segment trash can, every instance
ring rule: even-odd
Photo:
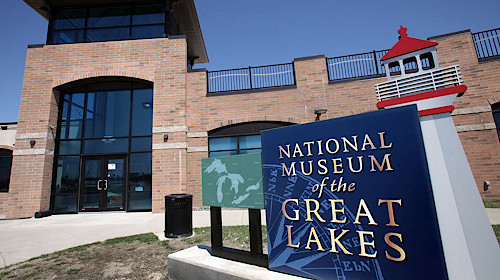
[[[165,237],[170,238],[174,238],[187,237],[192,235],[192,194],[171,194],[166,196],[165,197]]]

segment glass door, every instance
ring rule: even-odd
[[[96,211],[121,210],[125,209],[126,171],[126,156],[101,156],[97,157],[84,157],[82,161],[82,169],[80,211]]]

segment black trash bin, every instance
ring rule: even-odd
[[[171,194],[166,196],[165,197],[165,237],[170,238],[174,238],[187,237],[192,235],[192,194]]]

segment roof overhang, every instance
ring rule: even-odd
[[[205,46],[194,2],[193,0],[181,0],[177,1],[174,1],[173,8],[180,26],[188,41],[188,52],[191,57],[197,57],[194,63],[208,63],[208,57]],[[46,19],[50,19],[51,8],[60,7],[90,5],[115,4],[123,4],[132,3],[151,2],[151,0],[75,0],[71,1],[65,0],[23,0],[27,4]]]

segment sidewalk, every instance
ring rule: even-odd
[[[44,218],[38,219],[0,220],[0,267],[23,261],[38,256],[73,247],[119,237],[152,232],[164,237],[165,223],[164,214],[145,212],[130,213],[118,212],[101,212],[99,213],[88,213],[61,215],[56,215]],[[223,225],[243,225],[248,224],[248,210],[222,210]],[[193,227],[210,227],[210,211],[193,211]],[[261,210],[263,222],[265,224],[265,212]]]
[[[103,213],[59,215],[38,219],[4,220],[0,222],[0,267],[9,265],[42,255],[72,247],[124,236],[153,232],[163,237],[164,225],[164,214],[111,212],[101,212]],[[248,225],[248,210],[222,210],[223,225],[227,226],[234,225]],[[193,211],[193,227],[210,227],[210,211]],[[500,208],[495,209],[486,209],[492,224],[500,224]],[[262,223],[265,224],[265,214],[262,210]]]

